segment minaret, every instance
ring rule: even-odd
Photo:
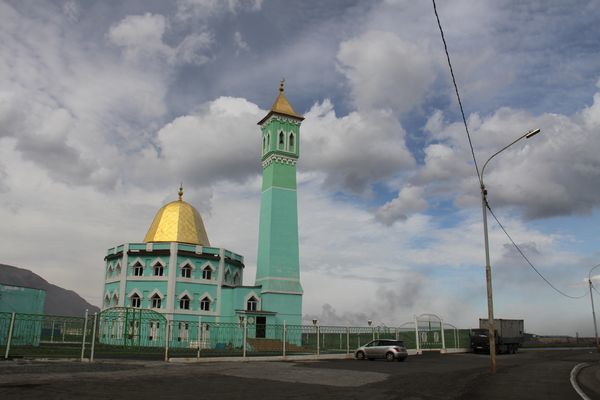
[[[295,112],[284,95],[284,80],[280,84],[279,95],[268,113],[258,124],[261,128],[262,161],[263,171],[256,281],[256,285],[262,285],[262,310],[277,311],[280,315],[277,319],[286,319],[289,324],[295,319],[300,323],[301,315],[301,296],[303,291],[300,283],[299,264],[298,229],[296,179],[296,163],[299,157],[299,149],[300,141],[299,130],[303,117]],[[271,296],[267,294],[277,294],[289,296]]]

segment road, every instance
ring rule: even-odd
[[[0,399],[7,399],[199,399],[307,399],[395,399],[414,400],[437,399],[546,399],[575,400],[580,399],[570,384],[570,372],[575,365],[584,362],[592,365],[581,372],[584,389],[591,399],[600,399],[599,355],[591,350],[528,351],[498,357],[498,373],[492,377],[488,372],[489,356],[470,354],[410,356],[406,362],[365,361],[347,360],[288,362],[252,362],[201,364],[168,364],[160,362],[101,362],[97,363],[13,361],[0,362]]]

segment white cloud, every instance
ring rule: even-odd
[[[359,110],[378,109],[386,109],[402,113],[407,112],[421,105],[430,87],[436,78],[432,57],[428,50],[427,43],[411,43],[390,32],[378,31],[369,31],[355,38],[342,42],[337,57],[341,70],[349,81],[353,97]]]
[[[234,34],[234,42],[237,48],[236,53],[237,54],[238,54],[242,51],[250,51],[250,48],[247,42],[243,40],[241,33],[237,30]]]
[[[391,225],[398,220],[406,220],[408,215],[426,210],[427,208],[427,202],[424,198],[424,190],[422,187],[412,186],[407,186],[402,188],[397,197],[388,202],[377,210],[375,216],[377,220],[387,225]]]
[[[108,33],[109,40],[114,44],[122,48],[125,59],[131,62],[145,63],[149,62],[165,62],[169,64],[186,64],[201,65],[211,62],[213,58],[210,53],[214,40],[211,34],[204,32],[197,34],[193,33],[185,37],[177,46],[173,47],[165,44],[163,38],[168,28],[167,21],[163,15],[146,13],[142,15],[131,15],[126,17],[117,24],[112,26]]]
[[[594,183],[600,179],[600,166],[597,155],[600,150],[598,135],[600,108],[600,97],[596,93],[593,104],[571,117],[557,114],[532,115],[524,111],[502,107],[492,114],[484,117],[474,114],[468,118],[480,169],[487,158],[530,129],[541,128],[542,133],[529,140],[525,139],[506,150],[489,164],[485,171],[484,179],[492,206],[517,206],[528,218],[541,218],[551,216],[579,214],[589,214],[600,205],[600,191]],[[432,132],[432,138],[443,143],[427,146],[425,164],[420,173],[420,179],[427,181],[434,179],[453,184],[457,203],[462,206],[473,205],[479,202],[476,184],[473,178],[473,167],[469,170],[461,160],[469,160],[470,154],[462,123],[442,124],[436,122],[429,124],[430,128],[436,124],[439,130]]]
[[[370,192],[370,185],[413,167],[416,162],[406,147],[404,141],[405,132],[399,122],[391,113],[384,111],[357,111],[342,117],[337,117],[332,104],[328,99],[314,105],[307,114],[302,129],[302,168],[307,170],[324,171],[327,175],[327,185],[336,189],[362,194]]]
[[[236,13],[240,11],[255,12],[260,10],[262,6],[263,0],[178,0],[176,17],[181,20],[185,20],[193,18],[206,19],[222,13]]]

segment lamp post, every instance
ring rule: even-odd
[[[591,275],[593,270],[599,267],[600,267],[600,264],[597,265],[593,267],[592,267],[588,275],[588,281],[590,293],[590,297],[592,309],[593,320],[594,324],[595,338],[596,347],[598,352],[600,352],[600,348],[598,334],[597,324],[594,306],[592,290],[592,286]]]
[[[487,192],[483,180],[483,174],[488,163],[496,156],[517,142],[524,138],[528,139],[540,132],[540,129],[535,129],[527,132],[494,154],[484,163],[480,177],[480,186],[482,203],[484,232],[485,260],[487,298],[488,314],[488,331],[489,347],[491,362],[491,374],[496,374],[496,354],[493,303],[491,276],[491,271],[489,251],[488,231],[487,220]]]

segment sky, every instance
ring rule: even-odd
[[[285,78],[285,95],[296,110],[305,116],[301,130],[301,157],[297,165],[301,279],[304,289],[303,312],[307,320],[318,318],[322,324],[365,326],[368,319],[379,325],[396,326],[430,312],[459,327],[472,328],[487,315],[482,215],[479,185],[431,1],[282,1],[254,0],[0,1],[0,262],[32,270],[52,283],[74,290],[95,306],[101,303],[105,250],[121,243],[141,242],[158,208],[176,198],[180,181],[184,183],[185,197],[202,215],[211,244],[246,256],[244,284],[253,285],[256,263],[261,175],[259,120],[266,114],[278,93],[279,79]],[[587,275],[600,261],[600,44],[598,1],[487,1],[447,0],[437,4],[479,167],[494,153],[530,129],[541,128],[541,134],[512,146],[487,165],[484,178],[491,208],[535,267],[559,290],[580,300],[558,294],[527,265],[493,219],[488,220],[495,317],[524,319],[526,331],[540,334],[593,335]]]

